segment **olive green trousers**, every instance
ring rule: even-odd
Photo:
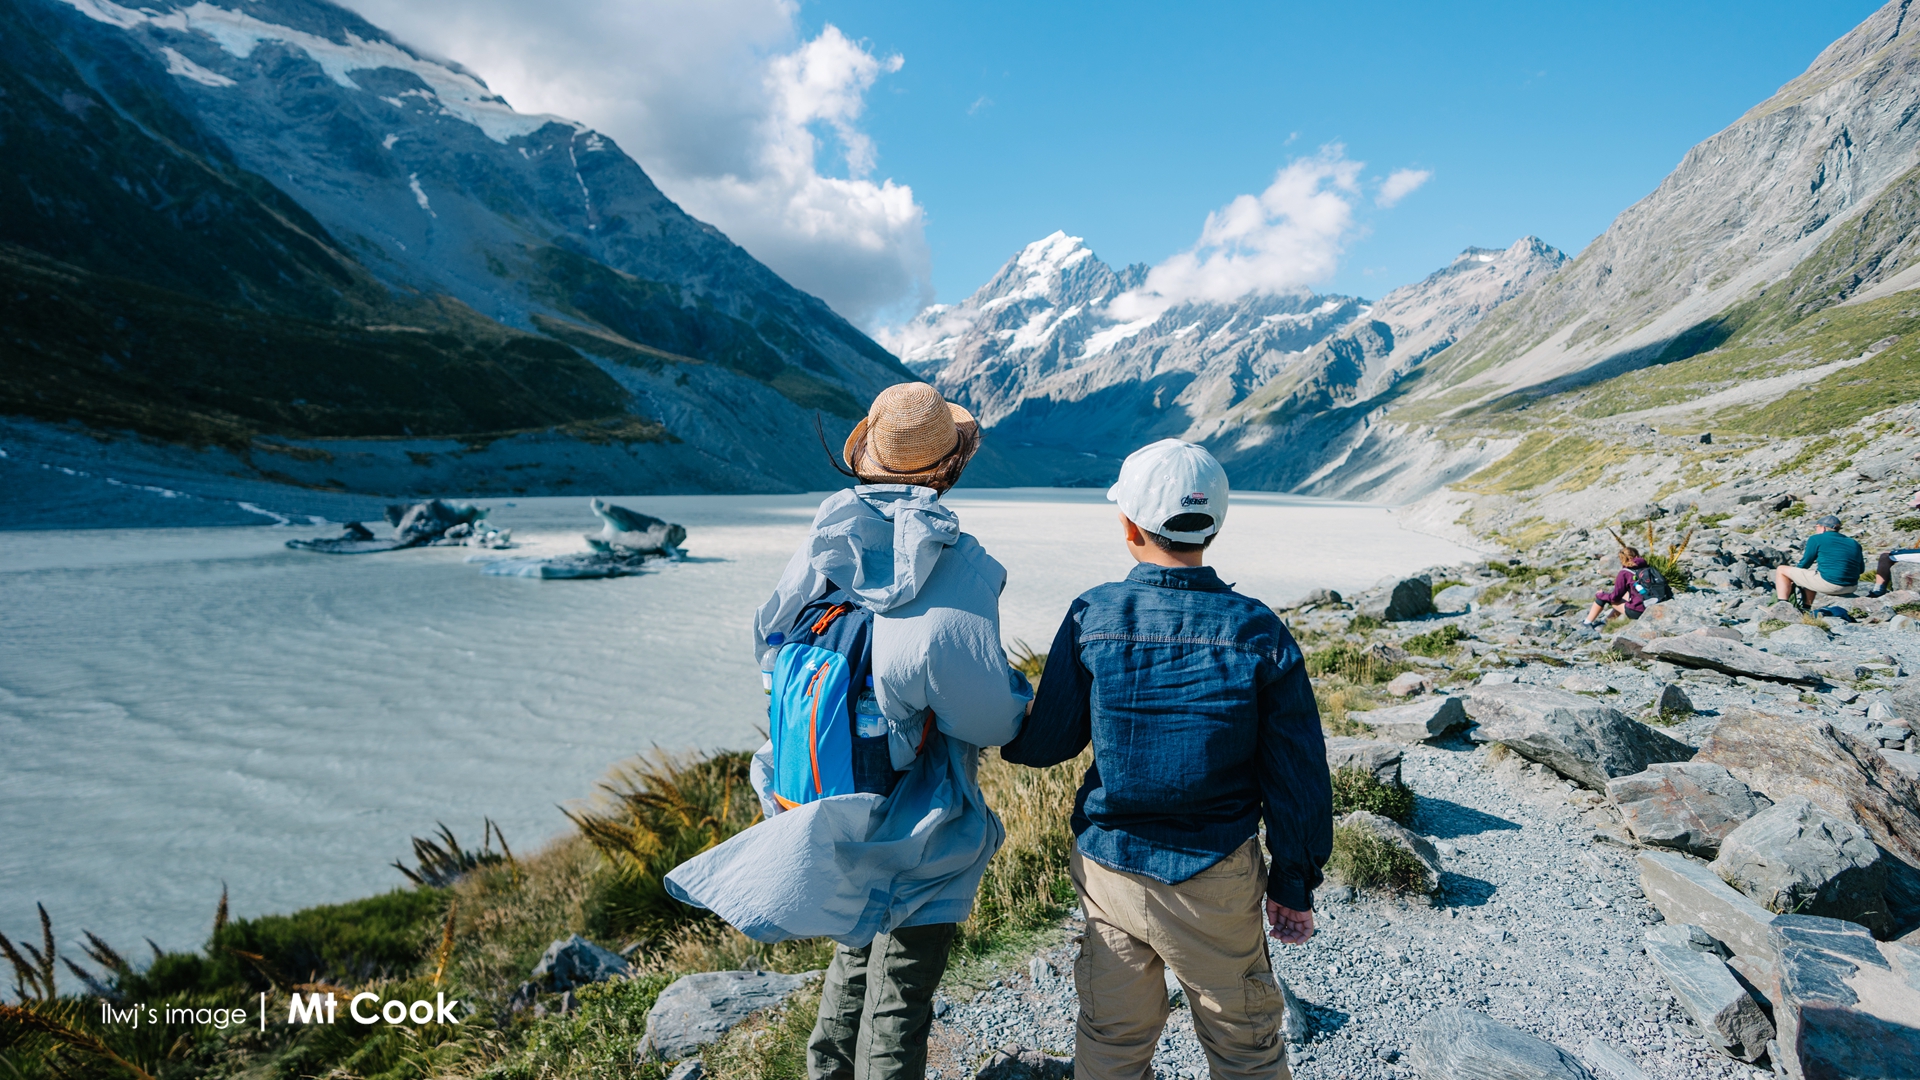
[[[946,969],[956,924],[947,923],[903,928],[878,936],[863,949],[838,946],[826,974],[817,1021],[808,1045],[807,1071],[809,1080],[924,1080],[935,991]]]

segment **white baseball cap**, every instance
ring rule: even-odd
[[[1125,515],[1141,528],[1178,542],[1199,543],[1219,531],[1224,522],[1229,502],[1229,486],[1225,470],[1210,453],[1198,445],[1167,438],[1137,450],[1125,459],[1117,483],[1108,490],[1107,499],[1118,504]],[[1201,528],[1169,529],[1168,522],[1183,515],[1203,515],[1211,520]]]

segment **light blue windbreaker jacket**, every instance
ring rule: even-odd
[[[962,921],[970,914],[985,866],[1004,838],[1004,830],[981,796],[976,778],[979,747],[1005,744],[1017,734],[1033,691],[1024,676],[1009,667],[1001,642],[997,602],[1007,575],[929,488],[901,485],[865,485],[831,495],[818,509],[810,535],[755,618],[755,656],[765,658],[767,634],[789,629],[803,606],[839,585],[873,611],[872,659],[876,695],[888,722],[894,767],[908,770],[889,797],[861,794],[830,797],[782,812],[770,797],[771,743],[755,754],[752,777],[767,819],[672,870],[665,880],[672,896],[708,909],[760,942],[825,935],[853,948],[898,927]],[[929,709],[937,731],[916,758]]]

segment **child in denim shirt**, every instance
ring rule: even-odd
[[[1201,561],[1224,521],[1229,488],[1221,465],[1201,447],[1168,439],[1131,454],[1107,497],[1120,505],[1124,541],[1138,564],[1125,580],[1097,586],[1074,601],[1053,643],[1033,710],[1021,735],[1001,751],[1006,760],[1039,768],[1070,760],[1091,742],[1095,756],[1075,799],[1072,874],[1086,917],[1086,936],[1074,971],[1080,1003],[1074,1068],[1081,1080],[1136,1080],[1151,1074],[1151,1059],[1169,1011],[1163,973],[1169,968],[1186,993],[1213,1078],[1289,1077],[1280,1028],[1283,1000],[1271,969],[1260,918],[1262,899],[1274,939],[1301,944],[1312,934],[1311,898],[1331,849],[1331,798],[1323,735],[1299,647],[1270,608],[1235,592]],[[1255,835],[1264,817],[1272,863],[1263,859]]]

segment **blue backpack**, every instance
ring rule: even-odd
[[[773,759],[772,795],[787,810],[827,797],[859,793],[890,795],[901,774],[893,769],[886,733],[862,738],[856,730],[856,710],[862,691],[872,692],[872,612],[856,603],[851,595],[838,589],[805,606],[790,631],[768,635],[768,644],[779,647],[772,673],[768,717]]]

